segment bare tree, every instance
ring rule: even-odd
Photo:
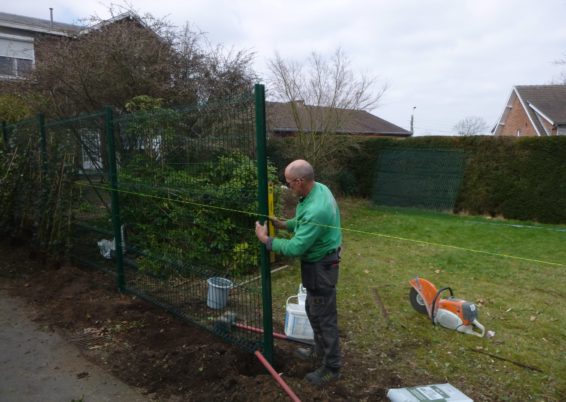
[[[374,78],[353,72],[349,59],[339,47],[329,58],[313,51],[306,61],[300,62],[283,59],[278,53],[269,61],[268,66],[270,71],[269,90],[270,97],[277,101],[288,102],[297,128],[298,147],[306,158],[315,165],[335,152],[338,145],[333,139],[335,133],[341,131],[347,121],[352,110],[369,110],[375,107],[386,89],[386,85],[376,89],[376,82]]]
[[[140,18],[135,12],[122,13],[119,18],[112,9],[113,19],[107,20],[93,17],[88,21],[91,25],[75,38],[45,38],[37,43],[37,64],[31,80],[24,83],[29,91],[41,94],[43,103],[35,107],[43,110],[50,109],[50,114],[65,115],[98,110],[105,105],[112,105],[119,109],[125,109],[125,104],[134,97],[144,95],[165,100],[166,105],[203,103],[251,88],[256,77],[251,67],[253,55],[246,51],[225,51],[221,46],[211,47],[203,33],[192,31],[188,25],[180,29],[174,28],[165,20],[146,15]]]
[[[457,123],[452,129],[458,133],[458,135],[465,136],[485,134],[488,128],[487,124],[483,118],[476,116],[468,116]]]

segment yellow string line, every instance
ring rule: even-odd
[[[205,208],[216,209],[229,212],[233,212],[253,216],[261,216],[268,217],[267,215],[228,208],[211,205],[184,200],[176,200],[172,199],[149,194],[130,191],[126,190],[116,189],[117,192],[148,198],[151,198],[166,201],[176,202],[180,203],[193,205]],[[89,185],[91,184],[75,183],[78,185],[91,188],[95,188],[108,191],[113,191],[112,187]]]
[[[562,267],[566,267],[566,264],[517,256],[474,249],[446,244],[407,238],[379,233],[347,228],[343,227],[341,229],[348,232],[374,236],[432,246],[448,248],[463,251],[499,257],[556,266]],[[267,215],[223,207],[205,204],[184,200],[176,200],[149,194],[135,192],[126,190],[116,189],[116,191],[127,194],[143,197],[175,202],[193,205],[205,208],[216,209],[224,211],[238,213],[253,216],[269,218]],[[112,187],[100,186],[95,186],[87,184],[77,183],[76,184],[87,187],[96,188],[108,191],[113,191]],[[305,222],[305,223],[322,227],[331,228],[337,228],[330,225],[325,225],[312,222]]]
[[[449,248],[464,251],[494,256],[507,258],[525,261],[551,265],[563,267],[566,267],[566,264],[557,263],[548,261],[516,256],[512,255],[479,250],[458,246],[440,243],[431,242],[420,240],[400,237],[372,232],[363,231],[354,229],[349,229],[343,228],[343,230],[352,232],[357,233],[376,236],[388,238],[398,240],[412,242],[427,245]]]

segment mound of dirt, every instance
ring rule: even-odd
[[[126,383],[144,389],[147,394],[160,400],[181,401],[192,400],[245,401],[285,401],[289,399],[255,356],[223,341],[209,332],[181,321],[158,308],[132,295],[118,293],[113,276],[96,270],[68,265],[47,263],[36,255],[31,255],[28,248],[3,241],[0,245],[0,282],[11,294],[24,298],[33,308],[36,313],[34,320],[60,334],[78,347],[88,360],[104,368]],[[386,388],[400,385],[401,380],[394,373],[378,368],[365,367],[363,358],[346,349],[343,379],[323,389],[308,384],[302,379],[313,368],[309,363],[295,360],[292,355],[296,345],[278,340],[275,349],[275,369],[302,400],[317,401],[379,401],[386,400]]]

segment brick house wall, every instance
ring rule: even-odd
[[[547,136],[566,135],[566,84],[554,84],[550,85],[521,85],[513,87],[507,104],[498,122],[492,131],[495,136]]]
[[[505,123],[501,128],[499,135],[508,136],[517,136],[519,132],[519,136],[537,136],[536,132],[529,119],[517,96],[513,96],[513,102],[504,122]]]

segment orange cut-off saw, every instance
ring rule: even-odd
[[[429,280],[417,277],[409,281],[412,286],[409,293],[409,297],[411,305],[417,312],[428,315],[434,325],[439,325],[443,327],[467,334],[483,337],[485,333],[485,328],[477,320],[478,314],[478,310],[475,304],[461,299],[455,298],[451,288],[445,287],[438,290]],[[451,294],[444,299],[442,296],[447,291]]]

